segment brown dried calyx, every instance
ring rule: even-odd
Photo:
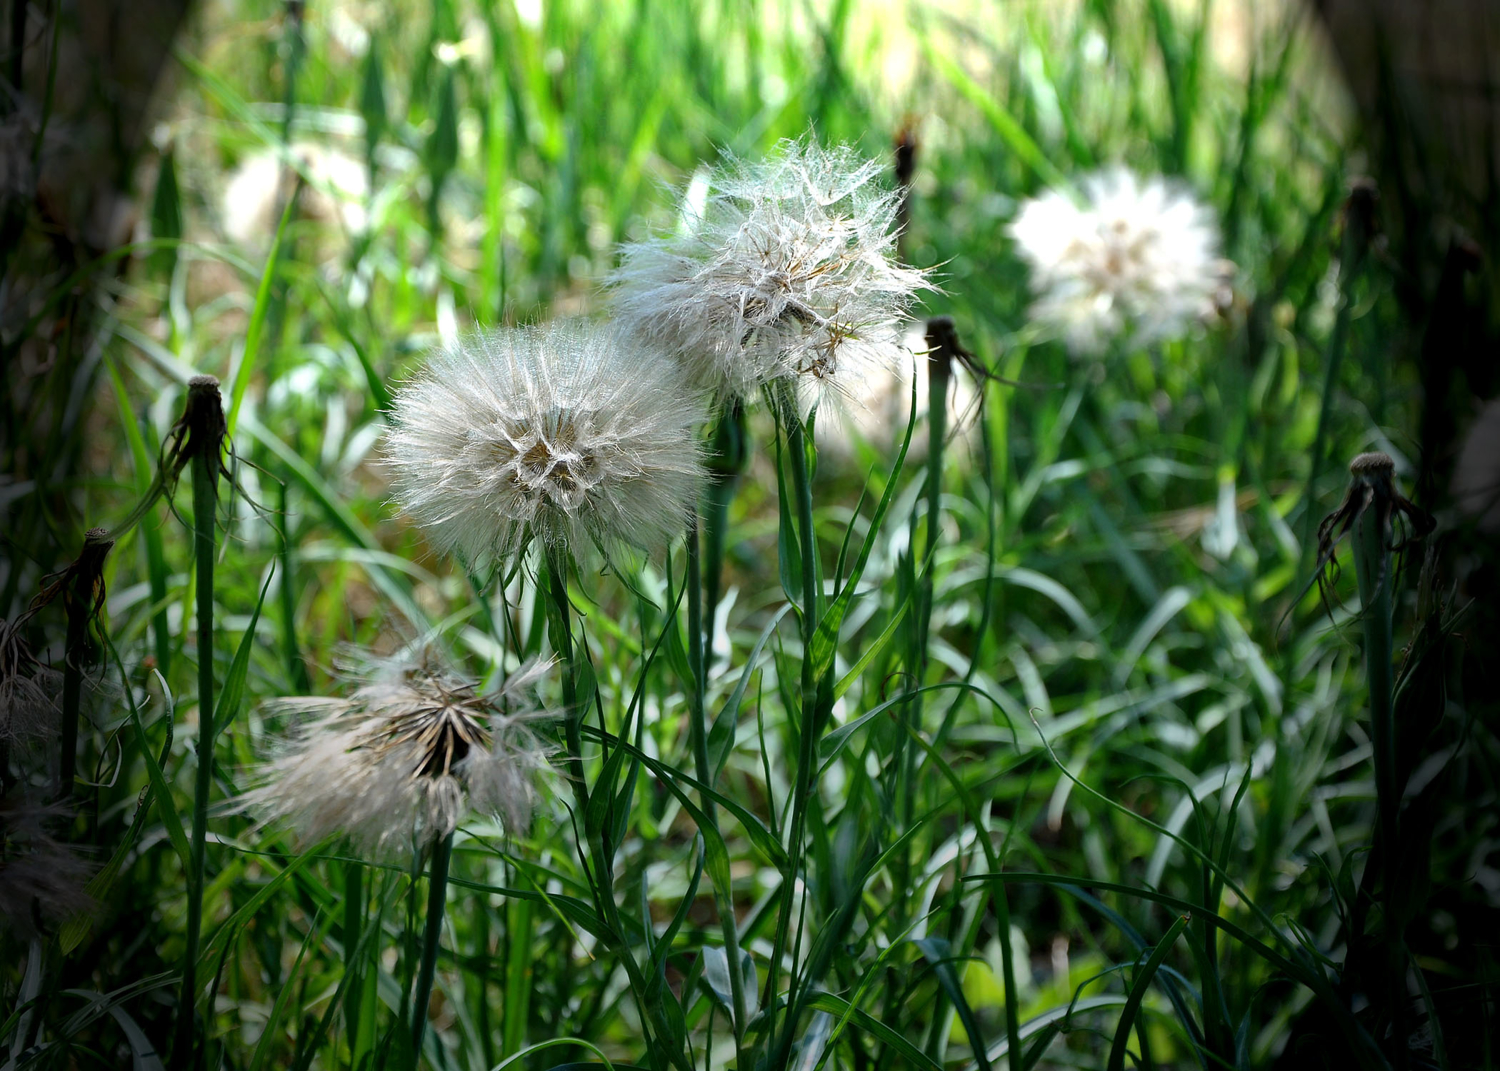
[[[156,475],[146,493],[124,521],[113,530],[112,537],[119,538],[127,532],[165,495],[170,499],[175,492],[180,475],[194,457],[203,456],[209,463],[216,482],[220,476],[232,481],[233,475],[223,464],[227,427],[218,378],[200,373],[189,380],[183,413],[174,424],[163,445]]]
[[[1383,533],[1385,550],[1392,554],[1399,553],[1412,543],[1426,536],[1436,527],[1432,516],[1401,495],[1395,484],[1395,464],[1390,456],[1382,452],[1365,452],[1356,456],[1349,464],[1351,479],[1345,496],[1339,507],[1323,519],[1317,531],[1318,560],[1314,575],[1326,605],[1341,572],[1335,556],[1338,544],[1353,530],[1367,511],[1373,510]],[[1383,563],[1380,584],[1385,580]]]

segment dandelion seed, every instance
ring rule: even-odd
[[[52,836],[48,828],[68,819],[69,812],[65,807],[42,804],[29,797],[17,794],[0,801],[0,919],[13,933],[29,938],[52,924],[89,910],[94,905],[85,888],[93,867],[72,848]]]
[[[1142,181],[1125,168],[1113,168],[1082,179],[1083,205],[1057,189],[1024,203],[1009,230],[1031,271],[1035,299],[1029,314],[1043,328],[1062,337],[1069,349],[1078,354],[1098,354],[1119,338],[1137,346],[1179,337],[1194,323],[1211,316],[1224,301],[1233,264],[1219,258],[1219,231],[1210,211],[1188,191],[1159,178]]]
[[[435,651],[426,648],[411,660],[383,661],[376,670],[354,668],[348,672],[356,686],[345,698],[296,697],[274,701],[267,710],[306,719],[284,753],[270,762],[263,785],[242,797],[241,806],[269,821],[288,820],[310,842],[341,833],[375,856],[387,856],[446,837],[470,809],[499,817],[509,831],[525,828],[533,808],[536,776],[547,767],[547,749],[530,727],[548,714],[526,698],[549,667],[547,663],[528,662],[496,693],[484,693],[478,684],[447,665]],[[355,665],[376,665],[373,655],[359,655]]]
[[[508,559],[535,538],[548,548],[578,554],[592,544],[607,553],[619,542],[650,550],[663,545],[685,528],[703,472],[694,427],[703,417],[700,395],[684,387],[678,366],[659,352],[601,327],[567,322],[477,334],[433,356],[425,370],[396,395],[388,452],[395,501],[423,527],[440,550],[458,552],[473,566]]]
[[[758,163],[732,162],[710,174],[700,210],[689,204],[680,234],[624,246],[611,283],[615,314],[631,333],[658,341],[682,360],[688,379],[719,399],[749,396],[773,380],[792,379],[804,410],[826,397],[853,398],[871,371],[899,369],[902,361],[901,326],[918,290],[928,286],[924,274],[895,260],[900,191],[880,187],[881,163],[863,159],[847,145],[824,149],[807,139],[782,142],[771,157]]]

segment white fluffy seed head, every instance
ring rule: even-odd
[[[732,161],[710,174],[701,208],[688,204],[679,234],[622,246],[620,263],[610,280],[615,317],[631,332],[665,346],[683,362],[686,376],[716,397],[749,396],[774,379],[794,380],[803,410],[826,397],[850,398],[872,370],[898,369],[904,358],[900,329],[918,290],[928,286],[924,274],[895,260],[899,195],[880,186],[881,163],[863,159],[848,145],[824,149],[809,139],[782,142],[768,159],[757,162]]]
[[[537,775],[547,767],[548,751],[530,726],[547,715],[528,696],[549,665],[532,661],[513,674],[498,693],[486,693],[427,648],[412,659],[378,662],[369,654],[357,657],[361,667],[350,670],[352,689],[345,698],[299,697],[274,701],[268,711],[292,714],[296,721],[291,742],[267,765],[263,784],[241,798],[240,806],[269,822],[287,820],[311,843],[341,833],[374,857],[390,857],[448,835],[470,809],[499,817],[508,832],[525,828],[533,808]]]
[[[387,454],[395,501],[422,526],[438,549],[459,553],[472,567],[509,559],[534,539],[577,556],[593,545],[606,552],[622,543],[653,551],[684,529],[703,472],[694,428],[703,418],[702,394],[684,385],[676,363],[658,351],[613,330],[578,322],[557,322],[540,326],[478,333],[433,356],[424,370],[396,394]]]
[[[1211,212],[1189,191],[1160,178],[1144,180],[1118,166],[1083,178],[1081,203],[1067,192],[1053,190],[1024,203],[1009,231],[1028,265],[1035,299],[1029,314],[1040,327],[1061,337],[1074,354],[1098,354],[1118,339],[1137,346],[1179,337],[1193,324],[1211,315],[1226,293],[1233,266],[1219,257],[1219,231]]]

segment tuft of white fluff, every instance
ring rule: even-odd
[[[1040,327],[1061,337],[1073,353],[1099,354],[1118,338],[1136,346],[1180,337],[1193,324],[1212,315],[1223,298],[1234,266],[1221,258],[1218,226],[1211,212],[1190,191],[1159,177],[1144,180],[1120,166],[1086,176],[1081,182],[1082,201],[1069,192],[1053,190],[1024,203],[1009,229],[1023,260],[1029,265],[1035,299],[1029,315]]]
[[[660,352],[610,329],[581,322],[561,321],[538,326],[476,333],[431,356],[425,368],[396,394],[386,452],[395,501],[423,527],[438,548],[459,553],[472,567],[508,559],[535,539],[549,548],[578,555],[592,544],[606,553],[621,542],[652,551],[685,529],[703,473],[695,427],[703,418],[702,395],[684,385],[678,365]]]
[[[428,648],[409,659],[379,660],[365,652],[348,673],[355,687],[344,697],[292,697],[268,703],[267,712],[293,715],[295,732],[283,752],[267,764],[262,785],[242,796],[238,806],[270,822],[288,820],[311,843],[341,833],[374,857],[389,857],[449,835],[469,810],[495,815],[512,831],[527,825],[534,805],[536,776],[547,767],[548,749],[529,727],[549,715],[528,697],[551,664],[533,661],[522,666],[497,693],[487,693]]]
[[[794,381],[803,411],[827,397],[854,398],[871,372],[897,370],[905,357],[900,330],[918,290],[928,286],[925,274],[896,260],[898,193],[878,184],[884,166],[843,145],[824,148],[807,138],[784,141],[761,162],[732,161],[708,174],[701,199],[686,197],[679,233],[621,246],[620,261],[609,282],[614,315],[630,332],[664,346],[681,360],[689,380],[719,399],[752,395],[764,385],[782,379]]]

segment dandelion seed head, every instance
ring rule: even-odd
[[[386,858],[450,834],[470,810],[497,816],[509,832],[525,828],[534,806],[537,776],[547,767],[548,749],[530,728],[548,714],[528,696],[549,665],[532,661],[513,674],[498,692],[485,693],[477,682],[458,673],[429,648],[408,660],[385,660],[375,668],[349,668],[351,689],[345,698],[300,697],[274,701],[268,711],[292,714],[299,724],[286,748],[268,764],[263,784],[243,797],[240,805],[269,821],[289,821],[308,842],[341,834],[372,855]],[[358,660],[367,666],[374,661],[367,654]]]
[[[434,355],[425,369],[396,395],[387,455],[395,501],[421,525],[440,550],[457,552],[474,567],[513,556],[531,539],[578,554],[593,545],[607,551],[619,542],[652,551],[683,530],[703,472],[694,427],[703,417],[701,395],[684,387],[675,361],[610,329],[563,321],[536,327],[480,333]]]
[[[880,186],[883,164],[862,158],[848,145],[824,149],[809,139],[782,142],[768,159],[757,162],[732,161],[710,173],[700,209],[690,204],[678,234],[624,246],[611,282],[614,314],[634,334],[660,341],[681,360],[688,378],[718,398],[752,396],[763,384],[786,377],[794,381],[804,410],[828,396],[848,400],[872,370],[898,368],[904,357],[900,329],[918,290],[928,285],[924,274],[895,260],[899,193]]]
[[[1182,336],[1189,326],[1208,317],[1222,301],[1233,266],[1219,257],[1219,231],[1211,212],[1188,191],[1159,178],[1143,180],[1119,166],[1086,177],[1081,182],[1082,202],[1057,189],[1025,202],[1009,229],[1021,257],[1029,266],[1035,299],[1029,314],[1042,327],[1060,336],[1072,352],[1097,355],[1118,338],[1138,346]]]

